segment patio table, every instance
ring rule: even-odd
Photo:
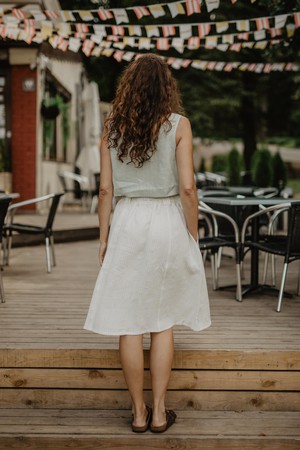
[[[236,221],[240,229],[242,228],[241,212],[242,208],[248,207],[249,215],[257,211],[260,205],[267,206],[271,206],[279,204],[289,204],[298,200],[280,198],[276,197],[270,198],[248,197],[241,198],[239,197],[203,197],[202,201],[211,207],[217,209],[223,205],[230,209],[232,213],[229,213]],[[264,288],[272,289],[270,286],[259,284],[259,250],[254,248],[251,251],[251,261],[250,284],[245,286],[242,291],[242,295],[245,295],[251,292],[260,291]],[[258,220],[253,220],[251,231],[251,238],[253,242],[257,241],[259,228]]]

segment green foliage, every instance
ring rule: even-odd
[[[273,157],[272,160],[272,186],[274,186],[281,189],[285,187],[287,180],[287,171],[285,163],[284,163],[279,152],[276,152]]]
[[[241,156],[237,149],[234,146],[228,154],[227,159],[227,170],[228,184],[234,186],[239,186],[241,183],[241,173],[242,163]]]
[[[203,172],[202,173],[206,172],[206,162],[204,158],[201,158],[201,164],[200,162],[199,172]]]
[[[258,150],[254,153],[252,160],[252,176],[254,183],[258,187],[267,187],[271,186],[272,180],[272,159],[271,154],[269,150],[265,148]]]
[[[8,146],[5,140],[4,139],[0,139],[0,172],[11,172],[11,158]]]
[[[222,173],[226,172],[227,164],[227,155],[225,154],[216,154],[218,155],[214,155],[212,159],[212,166],[211,171],[215,173]]]

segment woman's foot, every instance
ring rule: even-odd
[[[134,414],[132,414],[132,424],[131,422],[132,430],[133,432],[140,433],[147,431],[151,422],[152,416],[152,409],[146,405],[142,411],[138,411]]]
[[[175,423],[176,417],[177,417],[175,412],[172,410],[165,410],[165,422],[160,425],[156,425],[155,422],[152,421],[150,428],[151,432],[156,433],[162,433],[166,431],[169,427]]]

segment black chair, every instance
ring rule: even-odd
[[[241,283],[241,270],[240,266],[241,262],[241,250],[240,231],[238,225],[232,217],[220,211],[211,208],[203,202],[201,201],[199,205],[199,214],[200,218],[206,217],[206,221],[210,222],[211,226],[209,227],[210,233],[199,239],[199,247],[202,252],[211,251],[212,272],[213,282],[213,290],[219,289],[218,282],[218,254],[219,250],[225,247],[229,247],[235,250],[236,274],[237,279],[236,290],[236,298],[238,301],[242,301]],[[222,224],[226,224],[226,230],[230,230],[230,234],[221,234],[219,226],[220,220]]]
[[[27,200],[13,204],[8,209],[8,220],[3,229],[3,237],[5,242],[4,249],[4,264],[9,265],[9,259],[12,239],[13,233],[35,235],[44,235],[46,248],[46,254],[47,270],[50,274],[52,266],[56,266],[54,247],[53,231],[52,229],[57,209],[60,199],[64,193],[59,193],[55,194],[51,194],[41,197]],[[14,223],[14,215],[18,208],[29,205],[51,200],[51,202],[45,226],[37,226],[21,223]]]
[[[249,216],[245,221],[243,226],[241,238],[242,240],[242,245],[246,245],[251,248],[255,248],[264,252],[274,255],[278,255],[284,257],[284,263],[276,311],[280,312],[284,294],[284,290],[288,268],[288,265],[292,262],[300,259],[300,201],[298,202],[294,202],[288,205],[286,204],[270,207]],[[287,210],[288,208],[288,229],[286,235],[276,235],[268,233],[264,238],[259,238],[257,242],[247,241],[245,237],[245,233],[250,221],[257,220],[262,215],[277,211],[283,212]],[[299,275],[298,277],[298,282],[297,295],[300,295]]]
[[[2,196],[1,194],[0,199],[0,240],[2,243],[2,236],[5,219],[9,205],[12,199],[8,196]],[[0,275],[0,293],[1,303],[5,303],[5,297],[3,283],[2,276],[2,272],[3,268],[1,266]]]

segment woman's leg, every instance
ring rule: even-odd
[[[132,400],[133,408],[134,420],[133,424],[136,426],[141,426],[145,425],[147,414],[143,396],[144,372],[143,338],[143,335],[125,335],[120,336],[119,345],[121,362],[126,383]]]
[[[156,333],[151,333],[150,364],[151,381],[152,385],[153,401],[153,414],[152,423],[155,427],[163,425],[166,421],[165,406],[165,397],[169,380],[170,379],[174,350],[173,331],[172,328],[162,332]]]

